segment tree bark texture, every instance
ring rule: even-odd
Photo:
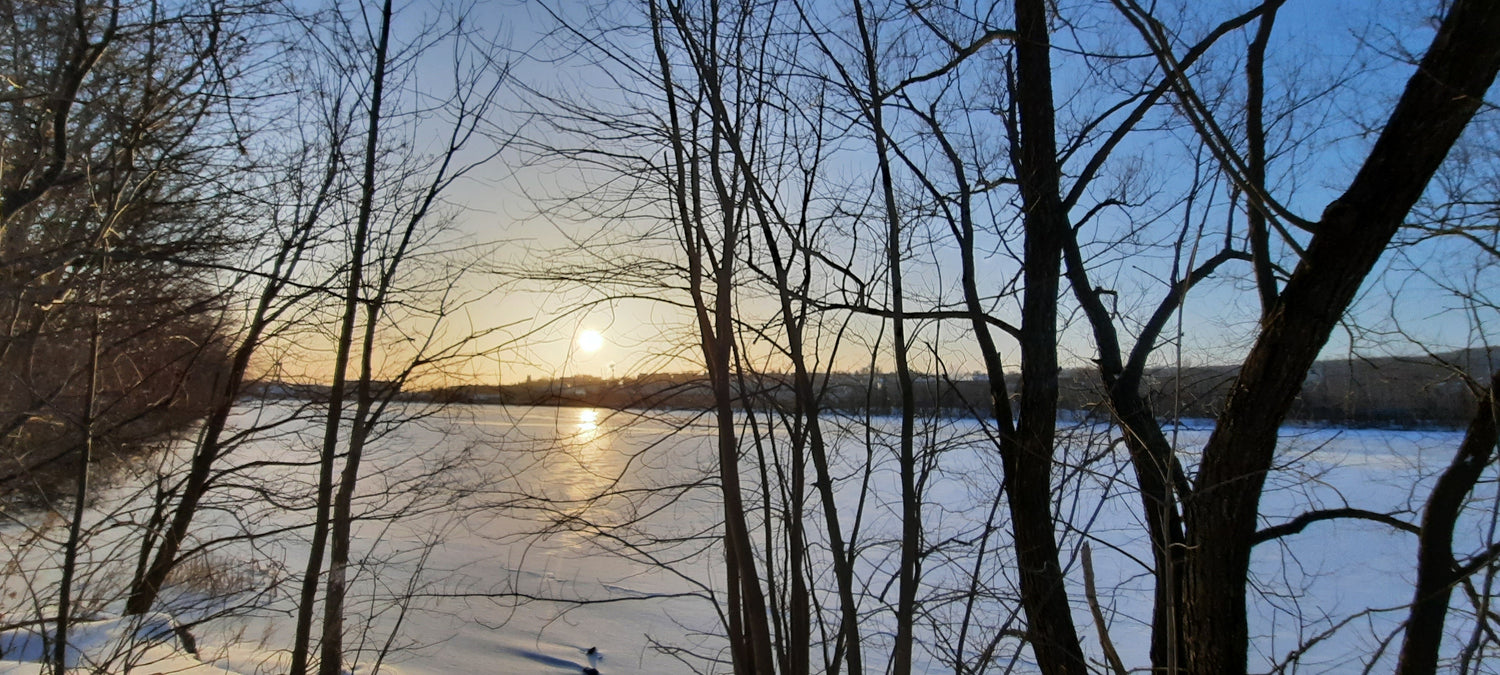
[[[1016,162],[1024,212],[1025,249],[1024,290],[1020,343],[1022,358],[1021,396],[1017,430],[1011,439],[1002,439],[1002,455],[1014,533],[1022,604],[1028,621],[1027,633],[1041,673],[1056,675],[1089,672],[1071,612],[1051,510],[1051,486],[1058,392],[1057,309],[1063,241],[1071,233],[1060,197],[1060,170],[1056,145],[1047,6],[1044,0],[1015,0],[1017,77],[1013,88],[1016,99],[1020,140]]]
[[[1500,67],[1500,3],[1495,0],[1460,0],[1454,4],[1358,174],[1344,194],[1326,208],[1306,251],[1262,325],[1262,332],[1243,365],[1215,429],[1204,450],[1195,493],[1185,508],[1189,553],[1185,566],[1185,644],[1188,672],[1239,675],[1247,669],[1248,630],[1245,609],[1251,543],[1258,520],[1258,501],[1277,446],[1277,433],[1309,369],[1358,290],[1476,110]]]

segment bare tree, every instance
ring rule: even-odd
[[[392,323],[387,307],[416,287],[406,280],[413,257],[432,241],[440,223],[439,198],[453,183],[504,150],[502,139],[492,133],[491,116],[507,72],[492,38],[464,26],[460,10],[412,37],[393,37],[397,17],[393,3],[388,1],[372,14],[333,16],[323,56],[345,66],[340,72],[369,67],[369,90],[356,99],[366,115],[361,129],[360,174],[349,181],[354,199],[340,309],[331,384],[320,453],[318,487],[308,561],[303,576],[290,673],[307,673],[312,647],[312,623],[319,585],[324,586],[319,673],[338,673],[344,662],[344,626],[356,495],[364,453],[400,387],[426,367],[464,352],[472,337],[441,343],[436,325],[450,308],[443,296],[456,280],[440,280],[437,297],[427,299],[439,320],[425,328],[406,326],[409,353],[397,355],[407,365],[376,371],[385,331],[404,329]],[[414,100],[397,89],[421,60],[441,44],[457,44],[451,93],[438,103]],[[421,123],[440,119],[449,127],[444,144],[429,156],[400,157],[400,144],[429,129]],[[463,153],[482,143],[496,143],[470,158]],[[352,385],[353,410],[344,409]],[[327,571],[323,571],[325,547],[328,551]],[[335,473],[340,455],[344,465]]]
[[[0,10],[9,37],[4,48],[9,92],[0,103],[7,127],[0,192],[0,307],[7,319],[0,346],[7,379],[0,405],[7,498],[41,495],[44,504],[63,477],[72,474],[72,512],[64,544],[49,664],[61,673],[68,653],[68,627],[82,603],[82,550],[94,529],[82,523],[97,483],[90,464],[135,454],[188,423],[202,411],[198,401],[224,356],[214,315],[223,305],[211,269],[222,260],[240,224],[232,187],[243,178],[221,164],[242,139],[229,122],[238,110],[221,95],[242,64],[244,44],[225,45],[247,35],[253,4],[216,3],[199,12],[182,7],[117,3],[6,3]]]
[[[1249,657],[1250,551],[1313,521],[1350,517],[1415,530],[1395,515],[1354,508],[1325,509],[1263,528],[1260,498],[1276,465],[1277,437],[1303,379],[1487,91],[1494,69],[1455,56],[1484,42],[1489,8],[1456,3],[1350,186],[1319,220],[1295,217],[1280,163],[1286,153],[1321,153],[1283,121],[1321,103],[1334,84],[1298,99],[1267,65],[1286,48],[1275,31],[1282,2],[1261,2],[1228,15],[1119,2],[1108,7],[1056,8],[1021,0],[1003,8],[855,3],[832,10],[812,5],[653,3],[633,15],[642,25],[566,24],[560,29],[608,66],[627,100],[618,109],[555,96],[559,131],[592,134],[576,149],[547,138],[546,152],[606,177],[565,206],[621,224],[658,218],[672,229],[645,229],[671,251],[654,260],[636,248],[625,266],[589,243],[587,264],[537,276],[688,307],[714,397],[730,597],[723,617],[737,671],[804,670],[800,643],[832,615],[810,602],[808,630],[797,615],[762,629],[744,571],[755,570],[768,607],[790,612],[821,591],[818,580],[787,579],[814,558],[782,549],[844,534],[828,519],[825,532],[769,520],[806,516],[804,475],[811,468],[825,519],[835,498],[810,438],[826,414],[816,406],[818,376],[804,363],[821,352],[801,331],[810,312],[837,326],[848,316],[890,346],[868,350],[869,362],[895,370],[890,400],[899,400],[899,430],[863,429],[868,451],[891,438],[899,487],[873,496],[901,513],[884,568],[893,602],[833,567],[842,638],[864,655],[888,650],[896,673],[912,669],[945,607],[961,607],[954,643],[943,647],[958,673],[997,667],[1007,643],[1044,672],[1084,672],[1103,651],[1112,670],[1127,667],[1112,643],[1094,569],[1080,559],[1086,543],[1100,550],[1111,538],[1090,529],[1102,510],[1125,498],[1149,546],[1113,552],[1150,573],[1150,663],[1163,671],[1240,672]],[[1228,277],[1252,292],[1255,319],[1228,398],[1200,460],[1162,420],[1171,405],[1153,391],[1153,368],[1184,350],[1183,307],[1190,292]],[[983,397],[963,401],[996,452],[1004,491],[971,506],[980,525],[956,540],[933,536],[927,482],[958,465],[918,430],[916,408],[926,384],[916,365],[924,339],[934,344],[932,361],[975,354],[984,372]],[[1098,404],[1122,431],[1112,444],[1090,429],[1059,429],[1062,352],[1089,340]],[[839,205],[810,218],[788,206],[801,178]],[[1002,627],[971,646],[977,606],[994,601]],[[786,447],[765,411],[782,404],[785,390],[797,411]],[[836,241],[803,238],[801,223],[824,218],[844,229]],[[816,267],[844,297],[820,296],[794,277]],[[957,600],[934,592],[956,568],[968,580]],[[814,83],[822,98],[812,105],[794,97],[791,81]],[[774,151],[786,136],[806,143],[803,154]],[[1020,353],[1019,383],[1003,364],[1008,349]],[[1353,128],[1331,105],[1321,110],[1332,127]],[[1014,589],[982,580],[1014,571]],[[1083,624],[1093,622],[1100,646],[1085,645]],[[638,58],[647,33],[655,60]],[[853,615],[871,628],[849,633]],[[865,554],[850,546],[851,570]]]

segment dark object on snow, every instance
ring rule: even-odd
[[[588,666],[571,660],[548,655],[534,651],[504,646],[500,646],[499,651],[510,654],[554,668],[563,669],[569,672],[580,672],[571,670],[578,667],[584,675],[599,675],[596,665],[599,657],[597,653],[590,656]]]
[[[199,656],[196,641],[194,637],[186,626],[174,625],[173,631],[178,639],[184,651],[196,658]]]

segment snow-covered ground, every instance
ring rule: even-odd
[[[79,622],[70,625],[65,663],[69,669],[87,673],[99,668],[111,672],[170,673],[177,675],[217,675],[284,671],[277,653],[240,646],[221,647],[214,650],[191,653],[178,637],[172,617],[157,613],[142,617],[120,618]],[[9,675],[48,675],[51,671],[44,663],[52,648],[50,627],[38,626],[0,631],[0,672]]]
[[[711,429],[676,413],[651,420],[587,409],[470,407],[395,430],[371,457],[366,505],[372,512],[403,506],[414,513],[400,522],[364,522],[355,534],[364,560],[350,607],[354,672],[364,673],[383,657],[381,672],[426,675],[454,673],[686,673],[724,655],[717,611],[707,598],[723,583],[713,540],[719,509],[712,486],[698,481],[712,465]],[[1252,670],[1267,670],[1307,643],[1300,669],[1309,672],[1356,672],[1403,619],[1397,608],[1410,600],[1413,538],[1372,522],[1317,523],[1302,533],[1256,549]],[[143,672],[276,673],[288,638],[295,585],[283,582],[275,595],[234,597],[236,612],[217,618],[229,604],[181,592],[164,604],[176,619],[193,623],[200,658],[193,658],[163,629],[174,617],[154,615],[143,626],[117,618],[119,577],[133,562],[129,522],[149,511],[126,479],[92,506],[90,524],[100,531],[93,540],[90,621],[72,629],[78,662],[151,663]],[[1433,474],[1449,459],[1461,433],[1304,428],[1284,432],[1283,466],[1267,489],[1264,524],[1274,524],[1311,508],[1350,506],[1385,512],[1418,506]],[[1128,666],[1145,665],[1150,601],[1146,543],[1123,457],[1108,452],[1108,427],[1080,427],[1069,451],[1057,507],[1077,526],[1062,532],[1069,551],[1090,542],[1110,635]],[[929,540],[960,535],[983,523],[998,488],[998,468],[972,421],[936,426],[930,439],[949,448],[930,483]],[[11,562],[2,621],[17,621],[43,607],[58,555],[33,537],[61,526],[32,520],[29,531],[12,523],[2,533]],[[306,515],[277,508],[262,485],[246,479],[231,482],[203,518],[205,537],[297,526]],[[240,569],[247,585],[292,578],[306,561],[299,530],[215,545],[213,561]],[[311,467],[269,463],[313,446],[295,429],[235,455],[250,476],[284,487],[309,484]],[[894,504],[882,497],[865,506],[861,576],[877,594],[894,560],[880,540],[895,532]],[[43,642],[36,626],[0,633],[0,674],[37,672]],[[889,611],[868,598],[867,662],[881,663]],[[864,435],[834,433],[845,471],[865,461]],[[1083,598],[1081,567],[1075,554],[1069,568],[1081,631],[1095,635]],[[929,581],[936,589],[959,579],[967,561],[929,564]],[[1486,540],[1488,523],[1483,508],[1465,523],[1460,546]],[[875,448],[875,491],[894,486],[887,449]],[[1207,436],[1203,427],[1183,425],[1178,446],[1189,449]],[[992,551],[995,584],[1004,585],[1007,551]],[[924,650],[916,672],[952,672]],[[456,474],[435,482],[425,471],[440,464]],[[997,630],[1005,618],[990,613],[975,623]],[[919,636],[936,644],[942,630],[936,621]],[[852,489],[840,494],[851,514],[859,505]],[[1493,481],[1476,499],[1484,507],[1494,499]],[[1466,639],[1462,620],[1453,629]]]

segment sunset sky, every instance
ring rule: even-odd
[[[524,139],[453,188],[446,198],[464,235],[477,242],[497,242],[488,263],[507,274],[472,273],[466,283],[485,298],[465,310],[476,330],[500,329],[480,343],[483,355],[464,370],[474,380],[512,382],[527,378],[579,374],[601,376],[699,369],[701,361],[684,297],[611,299],[606,291],[581,284],[516,281],[511,273],[551,263],[594,247],[606,247],[586,255],[609,256],[610,247],[626,246],[631,255],[657,255],[670,260],[679,254],[661,241],[635,241],[622,222],[583,219],[556,205],[609,179],[539,155],[538,146],[560,139],[533,108],[524,88],[586,96],[602,107],[639,105],[620,89],[631,84],[621,68],[563,46],[557,35],[548,35],[554,20],[534,4],[478,3],[470,18],[507,37],[516,60],[512,74],[521,85],[496,125],[514,128]],[[1402,64],[1355,54],[1372,33],[1371,16],[1383,16],[1394,25],[1421,25],[1413,7],[1398,1],[1320,0],[1288,3],[1278,20],[1276,40],[1296,48],[1297,59],[1279,65],[1287,73],[1308,72],[1308,88],[1324,86],[1329,71],[1349,74],[1332,88],[1328,119],[1349,113],[1344,103],[1389,100],[1404,79]],[[1432,345],[1459,347],[1472,341],[1472,324],[1435,278],[1403,272],[1370,282],[1352,312],[1366,331],[1335,333],[1326,354],[1344,357],[1352,344],[1369,349],[1382,333],[1418,332]],[[1195,288],[1181,316],[1185,338],[1180,355],[1186,364],[1235,362],[1256,330],[1254,300],[1234,275]],[[1357,127],[1322,129],[1326,143],[1309,165],[1306,149],[1291,148],[1289,157],[1319,170],[1284,177],[1279,187],[1296,196],[1290,205],[1306,217],[1316,217],[1329,198],[1347,182],[1369,140]],[[978,362],[960,325],[915,324],[920,369],[941,366],[956,373],[979,368]],[[952,255],[935,249],[910,274],[931,296],[950,292],[957,279]],[[1083,366],[1091,356],[1091,336],[1064,314],[1063,363]],[[1121,288],[1159,289],[1157,273],[1124,260],[1118,280]],[[843,173],[869,172],[868,157],[854,153],[837,160]],[[837,369],[851,370],[869,366],[868,353],[838,357]],[[1379,36],[1388,42],[1416,46],[1428,37],[1415,31],[1408,36]],[[1129,228],[1109,211],[1099,214],[1100,227]],[[1187,178],[1158,170],[1152,179],[1170,185]],[[581,336],[599,334],[596,349],[585,349]],[[1067,89],[1069,74],[1063,69],[1054,74],[1060,89]],[[1393,271],[1414,266],[1390,257]],[[1122,312],[1149,312],[1149,306],[1121,307]],[[559,11],[578,14],[580,6],[562,4]],[[889,368],[889,357],[877,357],[876,368]],[[998,271],[1010,263],[998,258],[989,269]],[[1369,115],[1356,110],[1342,119],[1363,119]],[[1429,249],[1413,255],[1441,255],[1441,250]],[[428,68],[442,68],[441,57]]]

